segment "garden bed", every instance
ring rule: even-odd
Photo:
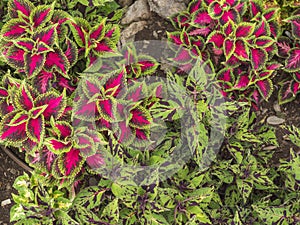
[[[46,214],[48,218],[57,216],[61,222],[64,215],[68,215],[67,219],[76,224],[73,220],[89,222],[96,222],[101,211],[101,224],[121,224],[125,221],[129,224],[155,224],[168,224],[173,222],[177,224],[205,224],[265,224],[278,223],[284,221],[284,224],[296,224],[300,222],[300,183],[299,176],[300,164],[299,160],[300,150],[300,134],[296,127],[300,127],[299,107],[300,103],[300,94],[286,104],[279,104],[283,99],[279,100],[281,84],[283,76],[287,77],[287,73],[283,70],[275,75],[268,77],[273,83],[269,93],[264,94],[264,89],[257,84],[248,86],[235,80],[242,90],[232,91],[218,102],[207,106],[198,102],[207,100],[207,93],[202,93],[197,103],[202,116],[199,125],[208,138],[200,135],[198,139],[207,144],[214,139],[208,135],[215,132],[206,122],[214,123],[209,116],[209,110],[220,109],[217,105],[225,102],[229,104],[224,112],[226,118],[225,131],[222,142],[209,165],[203,167],[202,156],[199,152],[186,160],[181,169],[176,167],[177,171],[172,176],[164,175],[163,172],[167,173],[173,169],[166,172],[162,170],[161,180],[143,180],[146,173],[131,179],[130,172],[124,170],[126,181],[118,180],[125,178],[116,171],[107,171],[101,167],[100,171],[108,176],[102,177],[100,172],[95,172],[93,166],[98,166],[103,164],[104,159],[96,157],[103,154],[98,152],[81,156],[85,160],[76,168],[68,174],[68,167],[62,168],[61,164],[54,160],[55,166],[48,171],[46,163],[38,157],[34,159],[29,155],[26,161],[30,161],[37,172],[32,181],[32,190],[38,190],[39,185],[37,180],[42,177],[46,183],[41,184],[41,190],[50,195],[57,190],[61,198],[54,198],[58,203],[51,210],[43,206],[49,199],[42,199],[39,210],[41,215]],[[203,13],[202,9],[196,3],[201,1],[192,1],[196,4],[186,8],[191,1],[170,0],[164,2],[173,2],[172,7],[166,7],[163,12],[164,1],[147,0],[125,1],[117,1],[117,3],[124,7],[123,18],[106,22],[120,25],[121,29],[120,41],[114,44],[120,48],[131,41],[139,42],[143,41],[157,43],[165,43],[171,40],[177,44],[185,38],[184,34],[177,39],[177,32],[185,32],[185,28],[174,26],[164,15],[181,12],[184,8],[191,12],[192,7],[198,8],[199,13]],[[18,192],[13,187],[15,180],[26,171],[19,163],[3,151],[0,151],[0,200],[4,205],[0,207],[0,224],[11,224],[9,212],[14,203],[11,194],[16,194],[20,196],[18,204],[24,200],[24,190],[31,192],[29,187],[24,188],[15,184]],[[136,145],[131,141],[128,148],[121,148],[118,141],[107,138],[110,132],[115,132],[116,139],[124,138],[125,134],[117,128],[107,131],[101,126],[101,138],[108,142],[104,144],[118,160],[127,163],[140,163],[144,166],[148,163],[159,163],[162,158],[173,153],[171,149],[176,148],[176,144],[168,149],[161,147],[160,151],[166,151],[160,155],[149,145],[150,154],[138,153],[133,148],[141,149],[144,144]],[[149,74],[155,74],[169,85],[174,85],[167,82],[168,75],[164,66],[158,66],[153,58],[141,57],[146,65],[150,65]],[[138,111],[144,116],[143,121],[145,125],[135,124],[133,120],[129,122],[131,130],[148,132],[146,124],[152,122],[145,110],[160,102],[155,100],[152,104],[142,103],[143,110]],[[79,63],[71,67],[71,60],[68,66],[73,79],[75,73],[82,73],[82,62],[92,63],[94,51],[89,50]],[[179,121],[175,118],[178,113],[174,111],[168,115],[162,114],[166,121],[168,127],[174,134],[188,128],[183,126],[179,129],[172,125]],[[139,69],[146,74],[148,68],[143,70],[146,67],[126,69],[127,79],[138,78]],[[78,46],[72,49],[67,49],[64,54],[68,57],[67,52],[78,49],[84,45],[76,36],[77,28],[71,28],[70,34]],[[122,93],[116,85],[116,77],[112,76],[108,81],[114,80],[110,84],[113,91],[107,88],[106,92],[117,98],[112,92]],[[20,152],[14,148],[9,151],[25,163],[25,150],[28,151],[28,145]],[[67,130],[71,126],[54,119],[49,120],[48,128],[63,126]],[[178,72],[181,76],[188,80],[190,75],[185,71],[176,70],[189,63],[181,62],[172,73]],[[216,53],[216,58],[211,57],[212,65],[219,68],[218,60],[225,61],[225,56],[220,56],[220,52]],[[86,92],[83,86],[79,86],[76,103],[82,101],[86,104],[90,104],[80,99]],[[255,91],[261,88],[258,93],[259,101],[253,101],[252,96],[247,92],[248,88]],[[157,92],[155,98],[162,98],[158,92],[161,86],[153,81],[151,88]],[[199,145],[192,138],[188,137],[186,142],[192,145]],[[102,112],[101,116],[113,124],[109,118],[109,113]],[[51,151],[58,155],[59,150],[65,151],[65,149],[56,149],[53,144]],[[201,17],[194,16],[188,19],[203,22]],[[85,27],[87,25],[77,19],[75,24]],[[21,219],[15,209],[13,215],[16,220]],[[3,17],[4,12],[0,11],[0,17],[5,23],[8,19]],[[82,205],[87,205],[92,213],[86,212]],[[28,209],[29,217],[35,219],[32,213],[33,209]],[[114,29],[108,25],[106,36]],[[87,122],[86,117],[79,115],[78,119]],[[97,68],[91,68],[89,73],[94,75]],[[78,3],[80,13],[86,8]],[[64,97],[67,94],[58,88],[60,95]],[[285,61],[275,55],[272,62],[278,60]],[[99,161],[88,161],[88,157],[94,157]],[[33,102],[40,100],[32,93]],[[11,70],[15,69],[3,64],[3,68]],[[67,135],[62,143],[70,143]],[[68,94],[72,94],[71,87],[67,85]],[[94,130],[86,132],[93,138]],[[202,52],[210,51],[213,55],[212,50],[205,47]],[[282,7],[282,15],[286,15],[286,8]],[[29,177],[21,177],[22,181],[29,181]],[[225,81],[221,86],[222,90],[226,90]],[[114,15],[113,11],[106,15],[110,18]],[[68,7],[62,4],[63,9],[71,11]],[[105,48],[112,48],[113,44],[109,43]],[[180,61],[179,52],[174,58]],[[249,67],[255,67],[255,61],[252,65],[249,60]],[[79,112],[82,108],[76,107],[75,113]],[[69,114],[62,116],[57,118],[68,118]],[[163,102],[158,108],[170,103]],[[75,121],[72,125],[75,127],[79,125]],[[61,132],[54,140],[60,139]],[[143,49],[135,49],[139,52],[143,53]],[[30,91],[23,87],[27,95]],[[55,170],[60,171],[56,174],[51,174]],[[125,125],[117,121],[120,127]],[[61,214],[53,213],[57,209]],[[58,100],[59,95],[52,95]],[[176,20],[181,22],[183,16]],[[201,31],[197,28],[194,34]],[[205,152],[200,145],[199,150]],[[238,51],[231,54],[239,55]],[[183,162],[186,155],[182,154]],[[50,178],[46,175],[51,171]],[[130,50],[124,54],[130,55]],[[239,99],[240,95],[247,97]],[[172,163],[166,162],[166,167]],[[33,70],[31,75],[36,76]],[[112,160],[109,155],[106,159]],[[119,179],[113,180],[116,175]],[[244,58],[242,64],[246,65]],[[144,157],[149,158],[144,162]],[[50,4],[48,0],[43,2]],[[77,10],[75,6],[72,12]],[[60,75],[64,73],[62,68]],[[54,83],[54,87],[60,86]],[[93,83],[96,87],[99,83]],[[191,117],[195,116],[191,111]],[[54,128],[53,133],[58,132]],[[30,140],[36,140],[35,136]],[[49,148],[51,142],[47,142]],[[112,172],[118,175],[108,174]],[[215,215],[209,215],[210,211]],[[91,199],[90,195],[96,196]],[[257,2],[250,0],[246,2]],[[183,19],[182,24],[187,20]],[[55,71],[60,69],[55,67]],[[149,101],[154,100],[149,97]],[[155,212],[151,211],[155,207]],[[34,203],[28,202],[29,205]],[[76,78],[72,81],[76,82]],[[47,101],[46,97],[43,101]]]

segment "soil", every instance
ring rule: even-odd
[[[24,172],[24,169],[22,168],[16,163],[4,152],[0,150],[0,203],[5,200],[10,199],[12,202],[12,197],[11,195],[14,191],[12,187],[15,179]],[[277,96],[276,91],[269,100],[270,101],[262,103],[260,113],[260,118],[265,119],[272,115],[276,115],[286,120],[286,124],[291,125],[291,124],[300,127],[299,104],[300,106],[300,95],[293,102],[280,106],[280,112],[276,112],[274,109],[274,105],[277,101]],[[174,29],[170,23],[156,14],[152,12],[152,18],[146,22],[148,22],[147,26],[135,36],[135,41],[150,40],[159,40],[166,39],[165,31],[173,31]],[[285,131],[279,126],[275,126],[277,138],[278,138],[279,146],[275,151],[273,162],[275,164],[279,163],[279,159],[287,159],[289,156],[289,151],[291,147],[299,153],[300,149],[291,144],[285,137]],[[0,224],[13,224],[9,222],[9,211],[13,204],[12,203],[4,206],[0,206]],[[24,158],[22,154],[15,152],[20,158]]]

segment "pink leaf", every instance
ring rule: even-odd
[[[31,11],[33,7],[32,3],[26,0],[13,0],[11,1],[10,1],[8,5],[9,5],[9,13],[12,18],[17,18],[19,17],[19,13],[21,13],[23,17],[28,18],[29,18]]]
[[[44,43],[49,46],[52,46],[54,43],[56,36],[55,30],[55,26],[50,26],[41,30],[40,30],[33,35],[33,39]]]
[[[98,26],[93,28],[90,35],[90,38],[95,40],[99,40],[104,34],[104,23],[106,22],[102,21]]]
[[[211,17],[210,16],[207,11],[203,10],[201,10],[197,12],[195,16],[195,18],[193,22],[201,25],[205,25],[209,24],[213,21]]]
[[[225,11],[222,16],[220,20],[221,24],[223,24],[223,25],[227,23],[230,20],[234,21],[235,22],[236,22],[238,18],[238,14],[235,10],[231,9],[232,10]]]
[[[44,133],[44,119],[41,117],[39,117],[35,119],[29,119],[27,123],[26,129],[29,137],[32,141],[36,142],[40,142]]]
[[[51,82],[54,78],[54,74],[52,72],[48,72],[44,70],[43,70],[36,76],[35,76],[33,80],[34,80],[35,87],[42,93],[46,93],[50,86]]]
[[[299,71],[300,67],[300,49],[296,48],[292,49],[289,53],[289,56],[287,60],[286,61],[286,67],[285,69],[289,71]]]
[[[33,101],[32,97],[30,93],[24,85],[22,85],[21,90],[21,91],[20,95],[19,95],[17,100],[19,105],[25,110],[28,111],[32,109],[33,107]]]
[[[31,53],[26,53],[25,56],[25,70],[26,74],[30,77],[34,76],[40,72],[41,71],[46,59],[45,55],[43,54],[35,54],[31,55]]]
[[[98,154],[95,154],[86,158],[86,161],[88,165],[91,169],[95,169],[99,168],[105,164],[104,158],[103,158],[101,154],[97,153]]]
[[[26,140],[27,139],[26,130],[26,122],[28,121],[24,120],[24,118],[25,117],[20,117],[19,121],[15,121],[18,122],[22,122],[18,125],[10,126],[8,125],[18,112],[13,112],[11,113],[6,115],[2,120],[2,126],[0,126],[0,134],[1,134],[0,138],[3,140],[9,141],[10,142],[14,142],[15,144],[20,143]],[[23,122],[20,121],[22,121],[23,119]]]
[[[105,117],[105,119],[109,120],[114,118],[113,111],[113,104],[112,100],[108,99],[104,99],[106,100],[99,100],[97,103],[97,107],[100,114],[101,115]]]
[[[255,68],[256,70],[262,68],[265,63],[267,59],[267,53],[262,49],[251,49],[253,48],[250,49],[251,53],[251,62],[253,66],[254,70]]]
[[[234,41],[233,41],[229,39],[227,39],[227,41],[226,39],[224,43],[225,55],[226,57],[230,57],[234,51],[235,47],[235,45]]]
[[[235,43],[235,54],[239,57],[243,58],[244,59],[248,59],[247,47],[246,46],[244,42],[245,41],[239,40],[238,39]]]
[[[61,50],[56,49],[56,51],[54,52],[48,52],[46,56],[46,59],[44,67],[46,70],[51,71],[53,67],[54,68],[59,72],[63,74],[66,74],[69,68],[68,60],[67,58]]]
[[[238,78],[238,82],[236,83],[235,88],[243,88],[247,87],[250,81],[248,75],[243,75]]]
[[[264,79],[266,80],[257,81],[256,83],[256,87],[257,86],[260,93],[266,101],[269,98],[273,90],[273,86],[272,82],[268,79]]]
[[[209,42],[213,43],[216,47],[221,48],[223,47],[223,45],[225,38],[223,34],[218,32],[215,33],[211,36],[209,37],[208,42]]]
[[[243,24],[242,22],[242,25],[239,25],[236,30],[236,37],[248,37],[252,34],[253,30],[253,26],[249,24]]]
[[[261,22],[256,28],[254,32],[254,33],[256,37],[257,38],[261,36],[268,36],[267,30],[268,28],[267,29],[267,25],[265,21],[266,20],[262,20]]]
[[[56,119],[60,116],[63,111],[65,107],[65,102],[63,98],[63,96],[58,96],[58,95],[51,92],[44,94],[39,96],[35,101],[35,103],[36,107],[40,106],[47,105],[47,107],[43,112],[44,117],[46,121],[49,121],[51,116],[52,116]]]
[[[24,67],[25,63],[24,64],[24,59],[25,51],[22,49],[17,48],[14,46],[12,46],[9,50],[5,56],[8,62],[8,64],[16,68],[21,69]]]
[[[64,165],[66,169],[65,174],[66,176],[70,175],[72,171],[73,171],[78,167],[80,162],[82,159],[80,155],[80,151],[75,149],[71,149],[69,152],[65,153],[64,161]]]
[[[150,124],[149,115],[145,114],[145,110],[139,109],[141,108],[137,108],[130,111],[130,112],[132,115],[132,117],[130,121],[133,126],[140,128],[146,126]]]

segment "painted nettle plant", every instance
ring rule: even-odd
[[[289,4],[285,1],[263,1],[251,0],[241,1],[235,0],[229,1],[220,1],[204,0],[202,1],[192,1],[186,11],[172,17],[172,22],[177,31],[168,33],[168,39],[180,49],[176,48],[177,53],[174,59],[180,66],[180,70],[184,72],[189,71],[196,59],[200,57],[204,60],[208,59],[213,60],[222,92],[224,96],[235,100],[246,101],[251,101],[254,108],[258,109],[261,99],[268,100],[273,92],[274,87],[273,81],[276,76],[280,78],[280,90],[278,96],[279,103],[283,104],[293,100],[299,92],[299,76],[298,72],[299,56],[298,48],[299,36],[299,10],[297,10],[297,2]],[[281,9],[288,6],[294,10],[291,16],[284,17],[280,17]],[[284,16],[287,14],[282,12]]]
[[[159,62],[151,55],[141,53],[134,43],[119,47],[120,29],[119,24],[123,11],[114,0],[59,0],[55,2],[48,0],[3,0],[0,4],[0,53],[0,144],[8,148],[13,148],[24,154],[26,163],[34,170],[29,174],[25,173],[16,179],[13,187],[18,191],[12,195],[14,203],[10,212],[10,220],[16,224],[125,224],[129,225],[160,224],[300,224],[300,156],[290,148],[290,158],[274,161],[278,145],[275,129],[258,120],[256,113],[262,100],[267,100],[278,90],[278,102],[283,104],[294,100],[300,91],[300,54],[299,39],[300,19],[297,0],[292,8],[294,13],[287,13],[289,1],[229,0],[191,0],[187,10],[170,18],[176,31],[166,33],[170,48],[175,52],[171,64],[175,66],[169,71],[162,71]],[[300,144],[300,130],[294,126],[285,126],[286,137],[295,145],[295,150]]]

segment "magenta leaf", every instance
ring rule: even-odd
[[[74,109],[75,117],[84,121],[93,121],[98,118],[97,117],[98,112],[97,107],[95,102],[90,102],[86,99],[82,99],[74,105]]]
[[[54,127],[55,125],[55,130],[58,134],[58,137],[61,139],[65,140],[70,137],[73,132],[73,130],[72,126],[68,123],[64,121],[56,121]]]
[[[43,140],[43,138],[45,131],[44,129],[45,127],[44,117],[42,116],[41,116],[34,119],[33,118],[29,119],[26,125],[26,132],[29,138],[33,141],[39,143]]]
[[[289,71],[290,72],[294,72],[299,71],[300,67],[300,49],[298,48],[294,48],[290,50],[288,58],[286,59],[286,63],[285,70]]]
[[[41,42],[42,42],[48,46],[53,46],[54,43],[57,39],[56,26],[51,25],[51,26],[46,27],[41,30],[39,30],[33,34],[33,39],[38,41]]]
[[[22,49],[18,48],[14,46],[11,46],[5,56],[6,59],[8,64],[14,68],[19,69],[23,69],[25,65],[24,60],[25,51]]]
[[[96,40],[100,40],[104,37],[105,33],[105,25],[106,19],[103,20],[97,25],[91,29],[90,34],[90,39],[93,40],[93,39]]]
[[[215,47],[219,48],[220,50],[223,46],[223,44],[225,40],[225,36],[220,32],[218,31],[214,31],[216,32],[212,32],[211,35],[210,34],[207,40],[207,42],[213,43]]]
[[[258,87],[259,92],[264,99],[267,100],[268,100],[268,99],[271,95],[273,91],[273,84],[271,80],[269,79],[265,79],[263,80],[257,81],[256,83],[257,89]]]
[[[11,122],[19,112],[18,111],[14,111],[4,116],[2,119],[0,127],[0,138],[8,143],[13,144],[11,145],[19,144],[26,140],[28,138],[26,132],[26,119],[23,118],[25,117],[20,117],[21,122],[17,121],[14,122],[19,122],[18,125],[12,124],[13,125],[9,125]]]
[[[64,175],[69,176],[73,176],[77,175],[80,171],[82,166],[83,161],[81,156],[80,155],[80,151],[72,148],[69,152],[67,152],[60,156],[60,164],[59,166]]]
[[[237,40],[235,43],[235,50],[234,52],[237,57],[242,60],[247,60],[249,58],[248,53],[249,51],[247,46],[244,41],[241,40]]]
[[[247,37],[251,36],[254,30],[254,28],[253,24],[244,22],[242,23],[240,23],[236,29],[236,36],[237,38],[242,37]]]
[[[208,10],[210,16],[215,19],[219,19],[222,16],[223,12],[222,6],[221,6],[219,2],[216,1],[214,2],[213,3],[209,5]]]
[[[261,49],[252,49],[251,47],[250,51],[251,61],[253,68],[257,70],[261,68],[265,65],[265,63],[267,60],[267,54],[265,50]]]
[[[37,90],[41,93],[46,93],[48,89],[49,89],[54,78],[54,73],[45,71],[46,70],[42,70],[38,75],[33,78],[33,83]]]
[[[105,165],[105,162],[103,156],[99,153],[97,153],[93,155],[86,158],[86,162],[91,169],[95,169],[100,168],[104,165]]]
[[[62,74],[66,75],[70,67],[69,62],[67,58],[64,54],[61,49],[55,49],[55,51],[53,52],[49,52],[47,53],[45,62],[44,67],[45,70],[50,72],[54,70]]]
[[[34,27],[35,28],[41,27],[45,24],[50,21],[54,11],[54,3],[51,5],[40,5],[34,8],[31,13],[30,16],[30,20]]]
[[[156,70],[158,66],[158,64],[156,60],[153,57],[145,55],[139,55],[138,58],[138,65],[140,66],[142,74],[145,75],[149,75],[153,74]]]
[[[14,109],[13,105],[9,104],[6,104],[8,103],[4,100],[0,100],[0,117],[3,117],[13,111]]]
[[[286,82],[282,84],[278,94],[279,104],[284,104],[289,102],[293,100],[294,98],[295,100],[295,95],[292,90],[291,86],[291,82],[289,81],[287,82]]]
[[[0,98],[5,98],[9,96],[7,95],[9,95],[7,90],[5,88],[1,87],[0,88]]]
[[[26,0],[12,0],[8,2],[8,12],[11,18],[19,18],[20,16],[25,19],[28,19],[32,10],[33,10],[34,6],[30,1]]]
[[[67,46],[67,48],[65,52],[64,53],[67,58],[69,62],[70,66],[71,67],[75,65],[78,59],[78,50],[76,44],[74,42],[67,38],[66,42]]]
[[[110,121],[115,118],[114,115],[114,113],[116,109],[116,105],[113,101],[112,99],[106,99],[102,100],[98,100],[96,106],[97,104],[98,113],[106,120]]]
[[[188,10],[190,13],[191,14],[195,12],[201,8],[201,2],[203,1],[192,1],[189,5]]]
[[[168,40],[173,43],[177,45],[182,45],[183,43],[181,39],[181,32],[170,32],[172,33],[167,32]]]
[[[136,133],[136,138],[143,141],[147,140],[149,135],[148,135],[147,131],[140,129],[137,128],[135,129]]]
[[[291,89],[295,96],[300,92],[300,83],[295,81],[292,81],[291,85]]]
[[[51,138],[46,139],[45,142],[46,146],[50,149],[49,150],[55,154],[61,154],[65,152],[69,152],[72,147],[71,143],[70,142],[66,142],[59,140],[56,139],[51,137]]]
[[[13,19],[8,22],[4,24],[1,30],[1,36],[6,39],[9,40],[20,38],[26,35],[26,27],[28,26],[23,20],[19,19]]]
[[[224,12],[220,19],[220,23],[224,25],[225,24],[229,21],[231,20],[232,21],[237,22],[239,17],[239,16],[238,12],[234,9],[233,8],[229,10]]]
[[[192,59],[191,54],[190,56],[190,51],[188,49],[181,47],[183,48],[180,48],[176,54],[176,57],[174,59],[175,62],[180,64],[184,64],[191,61]]]
[[[46,59],[45,54],[37,54],[25,53],[24,57],[25,65],[25,71],[28,76],[28,77],[32,77],[36,75],[41,72],[42,69],[44,65]]]
[[[235,85],[234,88],[242,89],[247,88],[250,81],[249,76],[248,74],[244,74],[246,75],[241,75],[239,76]]]
[[[115,135],[117,139],[118,142],[122,144],[130,144],[133,140],[135,136],[134,131],[131,127],[127,125],[126,121],[122,121],[124,122],[119,122],[117,125],[117,129]]]
[[[261,47],[265,48],[270,46],[274,43],[274,39],[270,38],[271,37],[261,36],[263,37],[259,37],[255,39],[255,43],[257,47]]]
[[[265,17],[267,21],[270,21],[276,18],[278,10],[279,9],[274,8],[270,8],[263,12],[263,16]]]
[[[104,86],[105,90],[105,95],[108,96],[117,96],[124,86],[125,80],[125,72],[126,71],[122,70],[119,72],[114,76],[107,81],[106,82]]]
[[[257,38],[261,36],[269,36],[270,32],[270,28],[265,20],[263,19],[255,29],[254,32],[253,32],[256,37]]]
[[[295,72],[293,75],[295,80],[300,83],[300,73],[299,72]]]
[[[28,111],[32,109],[34,104],[33,103],[33,99],[31,94],[28,89],[26,85],[21,85],[20,90],[17,95],[17,98],[15,100],[18,108],[22,109],[26,111]]]
[[[235,44],[233,40],[227,39],[224,42],[224,47],[226,59],[230,58],[230,56],[234,53],[235,49]]]
[[[220,80],[224,82],[230,82],[234,81],[234,76],[232,72],[232,69],[229,69],[225,68],[219,72],[217,78],[218,76],[218,80]]]
[[[85,20],[81,18],[75,18],[74,21],[69,23],[71,30],[77,44],[81,47],[86,47],[86,40],[89,32],[91,28],[88,22]]]
[[[287,21],[291,23],[292,25],[292,32],[295,38],[300,39],[300,16],[298,15],[294,15],[296,16],[293,16],[287,19]]]
[[[40,95],[36,98],[34,102],[36,107],[47,105],[47,108],[43,111],[43,115],[46,121],[49,121],[51,116],[55,117],[54,118],[54,119],[58,119],[62,114],[63,113],[66,106],[66,102],[64,96],[53,92],[47,92],[47,93]]]
[[[151,123],[151,116],[149,112],[145,109],[141,107],[138,107],[130,111],[131,115],[130,125],[133,127],[138,128],[143,128],[148,127]]]
[[[109,39],[103,39],[102,41],[98,42],[97,43],[95,48],[93,48],[93,53],[97,56],[101,56],[105,54],[106,53],[108,53],[113,52],[113,48],[111,43],[107,40]]]
[[[22,49],[27,52],[31,52],[35,46],[35,42],[33,41],[29,38],[21,38],[19,39],[15,42],[15,44],[16,46]]]
[[[213,20],[209,14],[206,10],[200,10],[196,12],[193,16],[193,22],[200,25],[205,25],[209,24],[213,22]]]
[[[252,17],[254,17],[259,13],[263,11],[262,8],[262,6],[257,2],[259,1],[254,0],[250,0],[250,11],[252,15]]]

